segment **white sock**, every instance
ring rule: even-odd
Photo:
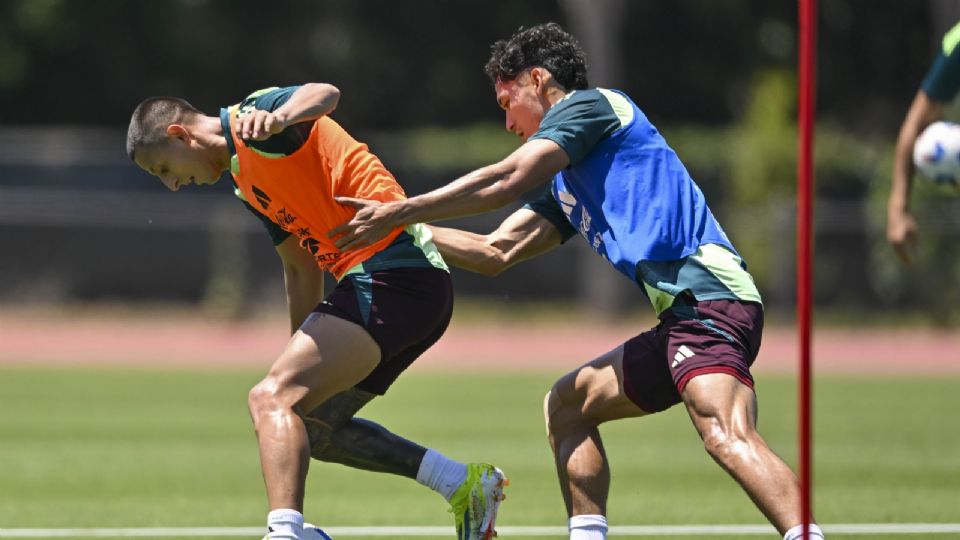
[[[570,540],[606,540],[606,535],[608,528],[606,517],[602,515],[577,515],[569,518],[569,524]]]
[[[808,539],[803,539],[803,525],[798,525],[788,530],[784,536],[784,540],[814,540],[824,539],[825,537],[820,528],[816,524],[810,523],[808,529]]]
[[[290,509],[277,509],[269,512],[267,520],[267,525],[271,532],[269,536],[272,539],[295,540],[301,540],[303,536],[303,528],[304,518],[301,512]]]
[[[467,480],[467,469],[466,465],[450,459],[431,449],[428,449],[421,462],[416,479],[419,483],[436,491],[449,501],[458,488]]]

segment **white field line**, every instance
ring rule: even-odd
[[[165,528],[90,528],[20,529],[0,528],[0,538],[164,538],[187,537],[235,537],[258,538],[264,533],[264,527],[203,527]],[[775,535],[774,529],[768,525],[615,525],[610,528],[609,535],[631,537],[681,535],[729,536],[736,535],[766,536]],[[875,524],[844,524],[822,525],[823,531],[829,535],[940,534],[960,534],[960,523],[879,523]],[[453,531],[449,526],[409,526],[343,527],[333,526],[325,529],[332,537],[358,537],[369,536],[392,537],[450,537]],[[503,537],[567,536],[567,527],[549,526],[504,526],[497,529]]]

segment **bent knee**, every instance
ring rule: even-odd
[[[289,409],[294,408],[299,399],[292,386],[283,383],[281,379],[274,377],[267,377],[252,388],[248,394],[248,409],[255,420],[263,414],[280,409]]]
[[[559,406],[559,398],[555,395],[555,391],[552,387],[544,397],[543,404],[543,412],[546,431],[549,435],[551,431],[551,420],[553,413]]]
[[[742,460],[756,454],[756,445],[762,443],[754,432],[726,429],[717,427],[702,435],[705,449],[713,459],[724,464],[734,460]]]
[[[584,413],[584,405],[582,401],[575,399],[567,393],[562,392],[555,384],[544,398],[544,418],[548,435],[552,436],[586,424],[596,425]]]

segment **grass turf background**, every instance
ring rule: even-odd
[[[266,510],[255,440],[245,406],[247,389],[260,378],[256,371],[164,371],[3,367],[0,376],[0,528],[252,526],[262,525]],[[955,416],[960,400],[960,378],[854,378],[824,377],[815,381],[815,514],[821,523],[960,522],[960,425]],[[360,413],[404,436],[463,461],[490,461],[502,467],[513,481],[499,518],[500,525],[565,525],[565,517],[542,421],[542,397],[558,373],[497,375],[489,373],[417,373],[415,369]],[[739,487],[708,458],[683,409],[677,407],[660,415],[612,423],[601,429],[614,474],[608,514],[612,524],[731,524],[765,522]],[[305,511],[307,519],[322,525],[449,525],[453,521],[440,497],[410,480],[312,462]],[[761,376],[758,380],[761,434],[793,466],[796,460],[796,382],[789,377]]]

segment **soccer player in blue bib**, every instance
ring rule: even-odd
[[[644,291],[660,319],[658,325],[560,378],[546,396],[544,412],[568,516],[571,540],[605,539],[610,471],[597,427],[605,421],[649,415],[683,402],[710,455],[732,475],[786,540],[797,540],[802,536],[798,480],[785,463],[771,451],[755,429],[757,404],[750,367],[759,349],[763,323],[762,301],[742,259],[707,206],[703,194],[672,149],[636,105],[623,92],[588,87],[584,54],[574,39],[554,23],[521,30],[506,41],[495,42],[486,70],[494,83],[498,103],[506,114],[506,128],[520,137],[524,143],[503,161],[477,170],[437,190],[404,201],[380,203],[355,199],[339,199],[360,209],[354,219],[333,231],[341,250],[373,242],[398,224],[444,219],[495,210],[540,184],[550,184],[541,198],[512,214],[489,236],[435,226],[435,241],[448,263],[492,275],[520,261],[542,253],[578,234],[602,257]],[[810,538],[823,538],[820,528],[812,525]]]
[[[945,34],[941,48],[921,85],[901,125],[895,149],[891,192],[888,199],[887,218],[887,236],[888,240],[904,263],[911,264],[917,247],[917,226],[910,209],[911,181],[915,171],[912,154],[916,140],[925,128],[942,117],[945,106],[954,99],[960,88],[960,22]]]

